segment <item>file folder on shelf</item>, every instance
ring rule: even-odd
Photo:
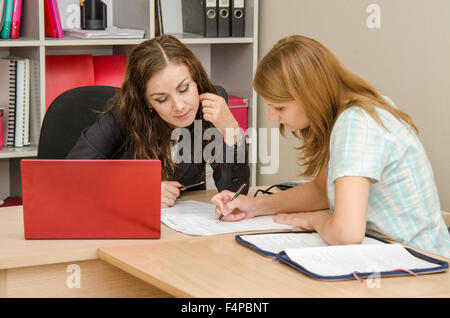
[[[230,0],[219,0],[218,11],[218,37],[230,37],[231,35],[230,13]]]
[[[218,35],[218,23],[217,4],[217,0],[206,0],[205,15],[205,36],[208,37],[217,37]]]
[[[245,35],[245,0],[231,0],[231,33],[232,37],[244,37]]]
[[[217,0],[182,0],[182,17],[183,33],[187,33],[200,35],[204,37],[217,37],[218,33],[217,14]]]

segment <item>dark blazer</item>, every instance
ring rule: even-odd
[[[127,137],[123,129],[122,121],[118,110],[115,108],[101,115],[91,127],[84,129],[75,145],[69,153],[66,159],[132,159],[131,155],[127,152]],[[250,171],[248,163],[248,149],[245,144],[245,163],[237,163],[237,151],[223,142],[223,149],[224,159],[227,152],[236,154],[233,163],[222,163],[212,164],[213,172],[213,177],[216,186],[219,191],[228,190],[235,192],[244,182],[249,186]],[[205,172],[206,168],[206,164],[202,158],[202,163],[181,163],[177,165],[175,176],[175,180],[186,186],[197,183],[206,179]],[[227,94],[224,89],[220,87],[216,87],[219,94],[227,100]],[[189,190],[199,190],[206,189],[206,185],[204,184]],[[248,187],[242,193],[247,194]]]

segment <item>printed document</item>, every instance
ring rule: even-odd
[[[161,221],[168,226],[177,231],[192,235],[206,236],[219,234],[243,232],[254,231],[291,229],[292,226],[285,225],[276,223],[272,220],[272,216],[261,216],[236,222],[226,222],[222,221],[218,222],[218,217],[215,213],[216,206],[212,204],[194,201],[177,201],[173,207],[161,209]]]
[[[241,235],[241,238],[248,242],[265,251],[277,254],[287,249],[292,248],[319,247],[329,246],[321,239],[319,233],[267,233],[269,234],[247,235]],[[366,236],[361,244],[384,244],[383,242]]]

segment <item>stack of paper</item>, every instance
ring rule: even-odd
[[[173,207],[161,209],[161,221],[165,224],[173,229],[187,234],[204,236],[220,234],[253,231],[285,229],[290,229],[293,227],[285,225],[278,224],[273,221],[271,216],[261,216],[250,219],[246,219],[238,222],[219,222],[215,211],[216,205],[194,201],[178,201]]]
[[[128,29],[120,28],[113,26],[107,28],[104,30],[94,30],[74,29],[70,29],[64,30],[65,35],[71,37],[87,39],[101,39],[124,38],[128,38],[139,39],[144,38],[145,30]]]

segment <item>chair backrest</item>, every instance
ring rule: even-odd
[[[47,110],[41,127],[37,157],[39,159],[64,159],[75,144],[84,128],[88,127],[93,124],[99,115],[99,111],[103,111],[109,99],[115,95],[117,88],[109,86],[85,86],[72,89],[65,92],[58,96],[51,104]]]

